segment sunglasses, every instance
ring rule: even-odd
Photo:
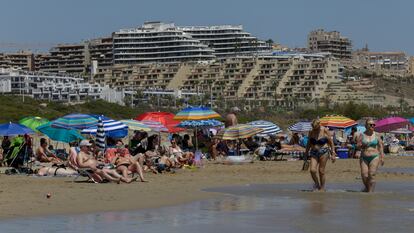
[[[373,127],[377,126],[375,125],[377,124],[368,124],[368,126]]]

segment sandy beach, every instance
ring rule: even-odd
[[[73,182],[73,177],[66,178],[54,177],[38,177],[19,175],[11,176],[0,174],[0,219],[61,214],[72,214],[108,211],[135,210],[146,208],[154,208],[171,205],[175,205],[219,196],[220,194],[201,191],[207,188],[248,184],[311,183],[309,173],[301,171],[302,161],[256,161],[252,164],[234,165],[225,165],[206,162],[203,168],[192,170],[180,170],[174,174],[164,174],[158,175],[146,173],[147,179],[151,182],[147,183],[135,182],[131,184],[117,184],[113,183],[101,184],[95,184],[83,182]],[[327,167],[328,183],[359,182],[359,165],[358,160],[338,160],[333,164],[329,163]],[[414,172],[378,172],[377,181],[414,181]],[[399,157],[387,156],[384,168],[414,168],[414,157]],[[51,198],[46,198],[47,193],[51,193]]]

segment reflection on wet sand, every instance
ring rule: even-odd
[[[307,185],[297,184],[275,185],[257,185],[230,187],[208,190],[228,194],[222,198],[191,203],[186,205],[138,211],[122,212],[109,212],[94,214],[67,216],[57,216],[45,218],[34,218],[0,221],[0,229],[4,232],[21,232],[28,229],[33,233],[62,231],[67,232],[165,232],[228,232],[329,232],[377,232],[410,232],[414,227],[414,194],[414,183],[379,183],[377,193],[370,194],[358,192],[361,184],[331,184],[326,193],[303,192],[308,189]]]

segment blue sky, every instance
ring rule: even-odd
[[[337,30],[352,40],[355,48],[362,48],[366,42],[371,50],[380,51],[400,50],[414,56],[414,32],[412,28],[414,21],[414,1],[404,0],[385,1],[381,0],[233,0],[117,0],[0,0],[1,7],[0,20],[0,51],[6,51],[4,43],[21,43],[40,44],[69,43],[106,35],[121,28],[130,28],[140,25],[145,21],[158,20],[168,22],[174,22],[178,25],[205,25],[228,24],[243,24],[246,31],[250,32],[261,39],[270,39],[292,47],[305,47],[308,31],[318,28],[323,28],[327,30]]]

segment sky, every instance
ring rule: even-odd
[[[141,25],[146,21],[154,21],[173,22],[177,25],[220,25],[224,24],[243,25],[245,30],[264,40],[271,39],[276,42],[292,47],[306,47],[307,34],[312,30],[319,28],[340,31],[342,35],[352,39],[354,49],[363,48],[366,43],[371,51],[404,51],[410,55],[414,55],[414,30],[412,30],[414,21],[414,1],[406,0],[258,0],[108,0],[0,0],[0,51],[8,51],[29,48],[33,51],[44,51],[56,43],[74,43],[101,36],[108,36],[113,32],[123,28],[133,28]]]

